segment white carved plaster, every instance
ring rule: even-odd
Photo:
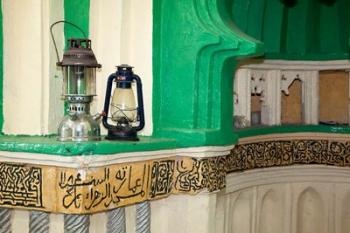
[[[273,60],[249,60],[240,65],[236,73],[235,88],[234,90],[238,97],[238,102],[235,106],[235,115],[243,115],[250,120],[250,102],[251,98],[248,92],[249,88],[251,94],[261,94],[262,106],[262,124],[271,125],[279,125],[281,122],[281,91],[288,95],[289,93],[288,89],[294,80],[298,79],[302,81],[302,111],[305,124],[318,124],[319,120],[319,72],[323,70],[350,70],[350,60],[334,61],[295,61]],[[247,78],[251,80],[249,84],[246,82]],[[349,116],[350,114],[350,105],[349,107]]]
[[[219,214],[216,220],[216,229],[215,233],[233,233],[237,232],[242,233],[305,233],[316,232],[325,233],[346,233],[350,231],[349,211],[350,195],[350,177],[349,168],[332,167],[321,165],[303,165],[296,166],[273,168],[257,169],[240,173],[232,173],[227,176],[227,188],[218,194],[216,214]]]
[[[343,168],[318,165],[302,165],[286,167],[258,169],[237,173],[229,174],[227,178],[227,188],[221,192],[213,193],[201,193],[195,196],[187,195],[175,195],[151,202],[151,233],[157,233],[167,232],[172,233],[287,233],[347,233],[350,229],[349,213],[350,203],[350,177],[349,168]],[[29,211],[13,210],[13,222],[20,223],[15,225],[12,232],[28,232],[29,220]],[[105,226],[107,219],[106,213],[90,215],[90,232],[105,232]],[[126,206],[126,233],[135,233],[135,205]],[[63,214],[50,214],[50,232],[58,233],[63,232]]]
[[[292,61],[282,60],[254,59],[250,59],[252,60],[247,60],[242,63],[240,67],[249,69],[270,70],[280,69],[287,70],[302,70],[307,71],[307,70],[311,71],[332,70],[350,70],[350,60],[343,60],[321,61]]]
[[[254,94],[261,94],[263,93],[265,89],[266,79],[266,72],[258,70],[252,70],[250,71],[251,87],[251,93]]]
[[[105,166],[113,164],[141,161],[179,156],[198,158],[205,158],[228,155],[234,146],[234,145],[227,146],[216,146],[198,147],[151,151],[120,153],[114,154],[83,156],[63,156],[43,154],[33,153],[14,152],[0,151],[0,162],[23,163],[56,166],[77,168],[82,167],[94,167]]]
[[[248,69],[238,69],[235,75],[234,84],[234,92],[237,99],[234,103],[234,114],[237,116],[243,116],[248,120],[246,121],[250,122],[251,102],[251,90],[250,70]]]
[[[294,80],[298,79],[302,81],[304,80],[303,73],[299,71],[282,71],[281,74],[281,91],[282,91],[287,95],[289,95],[289,90],[288,90],[291,85],[294,81]]]
[[[304,123],[307,124],[318,124],[319,120],[319,72],[317,71],[306,71],[305,73],[305,77],[302,88],[303,102],[304,108],[303,106]]]
[[[280,83],[281,74],[280,70],[270,70],[265,73],[267,73],[266,77],[264,97],[262,104],[261,122],[265,125],[279,125],[281,121],[281,96],[280,89],[281,81]]]
[[[172,195],[167,198],[151,202],[151,211],[152,215],[151,220],[151,233],[215,233],[216,201],[216,194],[211,194],[199,194],[194,196],[188,195]]]

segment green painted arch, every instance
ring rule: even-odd
[[[350,5],[350,1],[346,0],[233,0],[231,17],[238,27],[247,34],[263,42],[265,46],[265,54],[266,58],[275,59],[309,60],[326,60],[349,59],[349,54],[350,22],[349,17]]]
[[[175,138],[180,146],[193,146],[231,144],[236,142],[238,136],[233,133],[232,117],[233,113],[232,104],[232,82],[237,58],[262,54],[263,50],[261,43],[247,36],[236,27],[231,17],[232,0],[154,0],[153,41],[153,106],[154,136],[158,137]]]

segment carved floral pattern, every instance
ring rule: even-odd
[[[339,166],[350,166],[350,142],[346,142],[325,140],[283,140],[279,141],[269,141],[243,144],[237,145],[227,157],[227,173],[250,169],[277,166],[282,166],[298,164],[319,164]]]

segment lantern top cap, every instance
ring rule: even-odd
[[[118,71],[131,71],[134,67],[127,64],[120,64],[122,65],[118,65],[117,68]]]
[[[101,66],[97,61],[95,56],[91,48],[91,40],[87,38],[72,38],[68,40],[68,48],[66,52],[65,50],[62,61],[57,63],[58,66],[82,66],[94,68],[100,68]]]

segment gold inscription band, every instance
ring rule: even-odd
[[[52,212],[76,214],[95,213],[127,205],[166,197],[170,195],[179,193],[194,194],[204,190],[211,192],[224,188],[226,175],[228,173],[258,168],[299,164],[319,164],[350,167],[350,143],[346,141],[318,140],[306,139],[308,140],[295,140],[261,141],[242,144],[232,149],[230,154],[223,156],[201,159],[186,157],[176,157],[138,162],[112,165],[100,167],[82,168],[75,169],[71,168],[22,164],[0,163],[0,206],[14,208],[19,208]]]
[[[199,160],[185,157],[175,157],[162,160],[157,160],[138,162],[130,164],[119,164],[94,168],[82,168],[78,169],[57,167],[4,163],[0,163],[0,205],[8,207],[42,210],[41,211],[77,214],[94,213],[149,200],[162,198],[174,193],[184,193],[195,194],[205,189],[212,191],[223,188],[225,183],[225,171],[218,175],[215,165],[216,158]]]

